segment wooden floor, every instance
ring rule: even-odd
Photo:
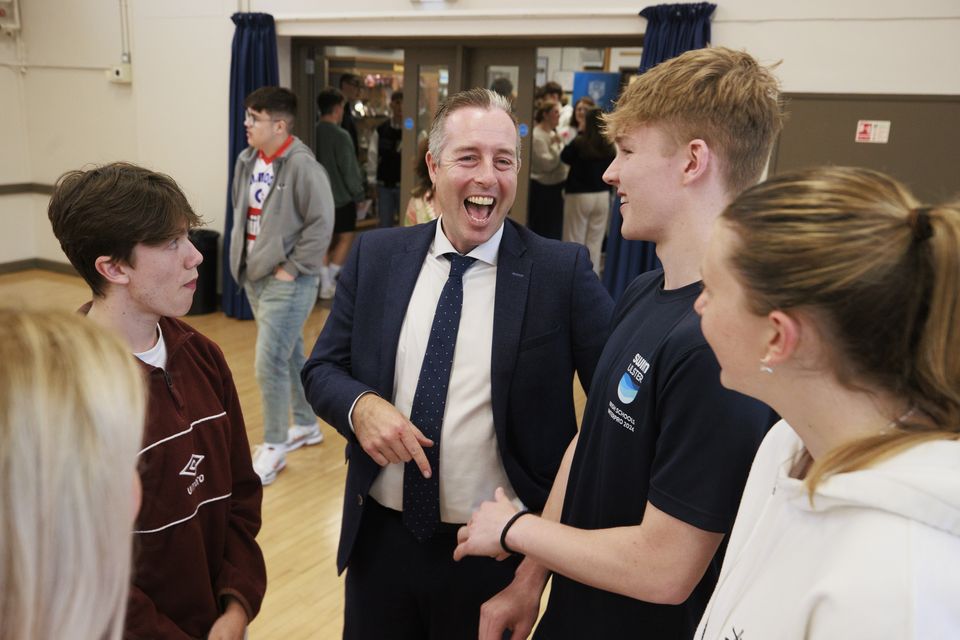
[[[287,465],[274,484],[264,489],[263,526],[258,540],[264,552],[268,571],[268,589],[260,614],[250,627],[250,639],[255,640],[338,639],[342,634],[343,585],[336,573],[335,562],[345,475],[342,437],[328,425],[322,424],[325,440],[322,444],[303,448],[289,455]],[[219,344],[233,373],[244,413],[251,446],[262,441],[261,404],[253,368],[256,328],[253,322],[230,319],[219,313],[184,318],[187,322]],[[33,270],[0,275],[0,300],[4,306],[74,310],[90,298],[89,289],[80,278],[46,271]],[[304,335],[308,350],[312,347],[328,314],[328,303],[320,303],[314,309],[305,327]],[[578,416],[582,415],[584,396],[579,385],[574,383]]]

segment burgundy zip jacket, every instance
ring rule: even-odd
[[[239,601],[251,621],[259,610],[266,587],[266,571],[263,556],[255,538],[261,524],[262,483],[253,469],[243,418],[232,375],[218,346],[177,319],[163,318],[159,321],[167,349],[166,370],[143,364],[149,389],[148,413],[139,464],[144,498],[135,526],[133,587],[128,605],[126,639],[165,639],[204,638],[224,609],[227,595]]]

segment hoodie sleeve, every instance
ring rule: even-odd
[[[228,526],[223,560],[219,574],[214,577],[214,591],[217,595],[222,612],[226,604],[225,596],[233,596],[243,607],[249,620],[253,620],[259,611],[265,592],[267,579],[264,558],[256,539],[261,523],[262,483],[253,470],[248,439],[240,405],[231,373],[221,353],[217,352],[216,357],[223,385],[223,405],[227,413],[232,433],[230,459],[233,482]]]
[[[319,273],[322,260],[329,247],[333,229],[335,207],[329,177],[321,164],[307,154],[290,158],[291,169],[296,169],[294,174],[295,204],[297,211],[303,218],[303,226],[300,236],[286,260],[281,266],[287,273],[295,277],[303,273]]]

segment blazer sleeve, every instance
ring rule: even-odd
[[[333,426],[349,441],[355,440],[348,417],[357,398],[366,393],[378,393],[375,389],[353,377],[351,365],[354,350],[352,329],[353,329],[359,271],[364,242],[364,235],[359,233],[347,260],[340,272],[332,309],[312,352],[303,369],[301,375],[306,397],[318,416]]]
[[[574,361],[578,376],[585,391],[589,392],[596,366],[610,333],[614,304],[610,295],[603,286],[593,270],[587,249],[580,244],[577,251],[573,275],[572,300],[570,307],[571,317],[570,321]]]

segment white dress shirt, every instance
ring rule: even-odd
[[[482,501],[492,499],[496,487],[502,486],[510,498],[515,500],[515,493],[506,474],[499,451],[492,415],[491,366],[494,309],[498,253],[503,231],[503,225],[488,241],[466,254],[477,259],[463,275],[463,303],[457,343],[455,347],[440,442],[439,488],[441,521],[449,523],[465,523]],[[394,405],[404,416],[409,416],[438,301],[449,274],[450,262],[443,254],[456,251],[442,231],[442,216],[436,227],[436,234],[422,266],[407,309],[399,338],[394,379]],[[404,463],[385,466],[371,488],[370,494],[377,502],[391,509],[402,510]]]

